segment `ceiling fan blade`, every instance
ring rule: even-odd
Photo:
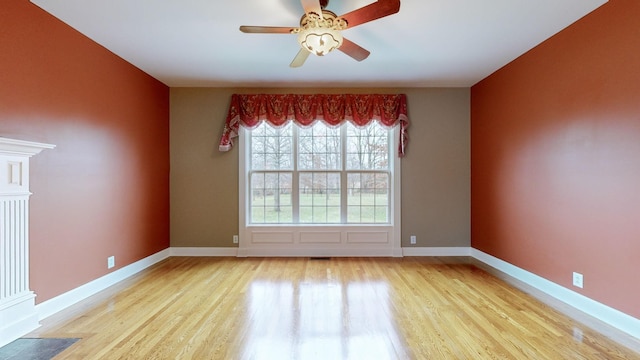
[[[293,60],[290,65],[290,67],[298,67],[302,66],[310,54],[310,52],[304,49],[300,49],[299,51]]]
[[[290,27],[280,27],[260,26],[240,26],[240,31],[246,33],[276,33],[289,34],[296,28]]]
[[[307,14],[311,12],[318,14],[322,19],[322,9],[319,0],[301,0],[301,3],[304,9]]]
[[[351,41],[343,37],[343,43],[338,49],[347,55],[358,61],[361,61],[365,59],[370,55],[369,51],[365,49]]]
[[[347,21],[348,25],[348,28],[352,28],[361,24],[397,13],[400,8],[400,0],[378,0],[378,1],[345,14],[339,17]]]

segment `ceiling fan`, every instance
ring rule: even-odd
[[[400,0],[380,0],[340,16],[324,8],[328,5],[329,0],[300,0],[305,12],[301,19],[299,27],[246,26],[240,26],[240,32],[250,33],[297,34],[301,48],[291,63],[291,67],[301,67],[311,53],[322,57],[331,51],[337,49],[356,60],[361,61],[369,57],[369,51],[343,37],[341,31],[396,13],[400,10]]]

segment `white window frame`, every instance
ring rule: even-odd
[[[238,144],[239,170],[239,246],[238,257],[257,256],[389,256],[402,257],[401,238],[401,161],[395,150],[390,158],[391,163],[390,194],[390,223],[384,224],[250,224],[249,213],[249,175],[250,153],[246,139],[248,130],[241,126],[239,130]],[[393,149],[398,149],[400,125],[393,127],[389,146]]]

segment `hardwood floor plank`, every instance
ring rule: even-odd
[[[172,257],[109,289],[44,320],[43,326],[28,336],[57,337],[82,337],[79,341],[55,359],[427,359],[640,359],[640,354],[618,344],[461,258],[333,258],[329,260],[312,260],[303,258],[206,258]]]

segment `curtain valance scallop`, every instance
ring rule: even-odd
[[[347,121],[359,127],[365,126],[374,120],[386,127],[400,126],[400,135],[398,153],[399,157],[404,156],[408,138],[407,130],[409,123],[407,112],[406,94],[341,94],[337,95],[321,94],[306,95],[290,94],[233,94],[225,125],[219,147],[219,151],[229,151],[233,145],[233,141],[238,135],[239,126],[254,128],[264,121],[276,127],[282,126],[291,121],[303,127],[309,126],[318,121],[322,121],[331,126],[338,126]]]

